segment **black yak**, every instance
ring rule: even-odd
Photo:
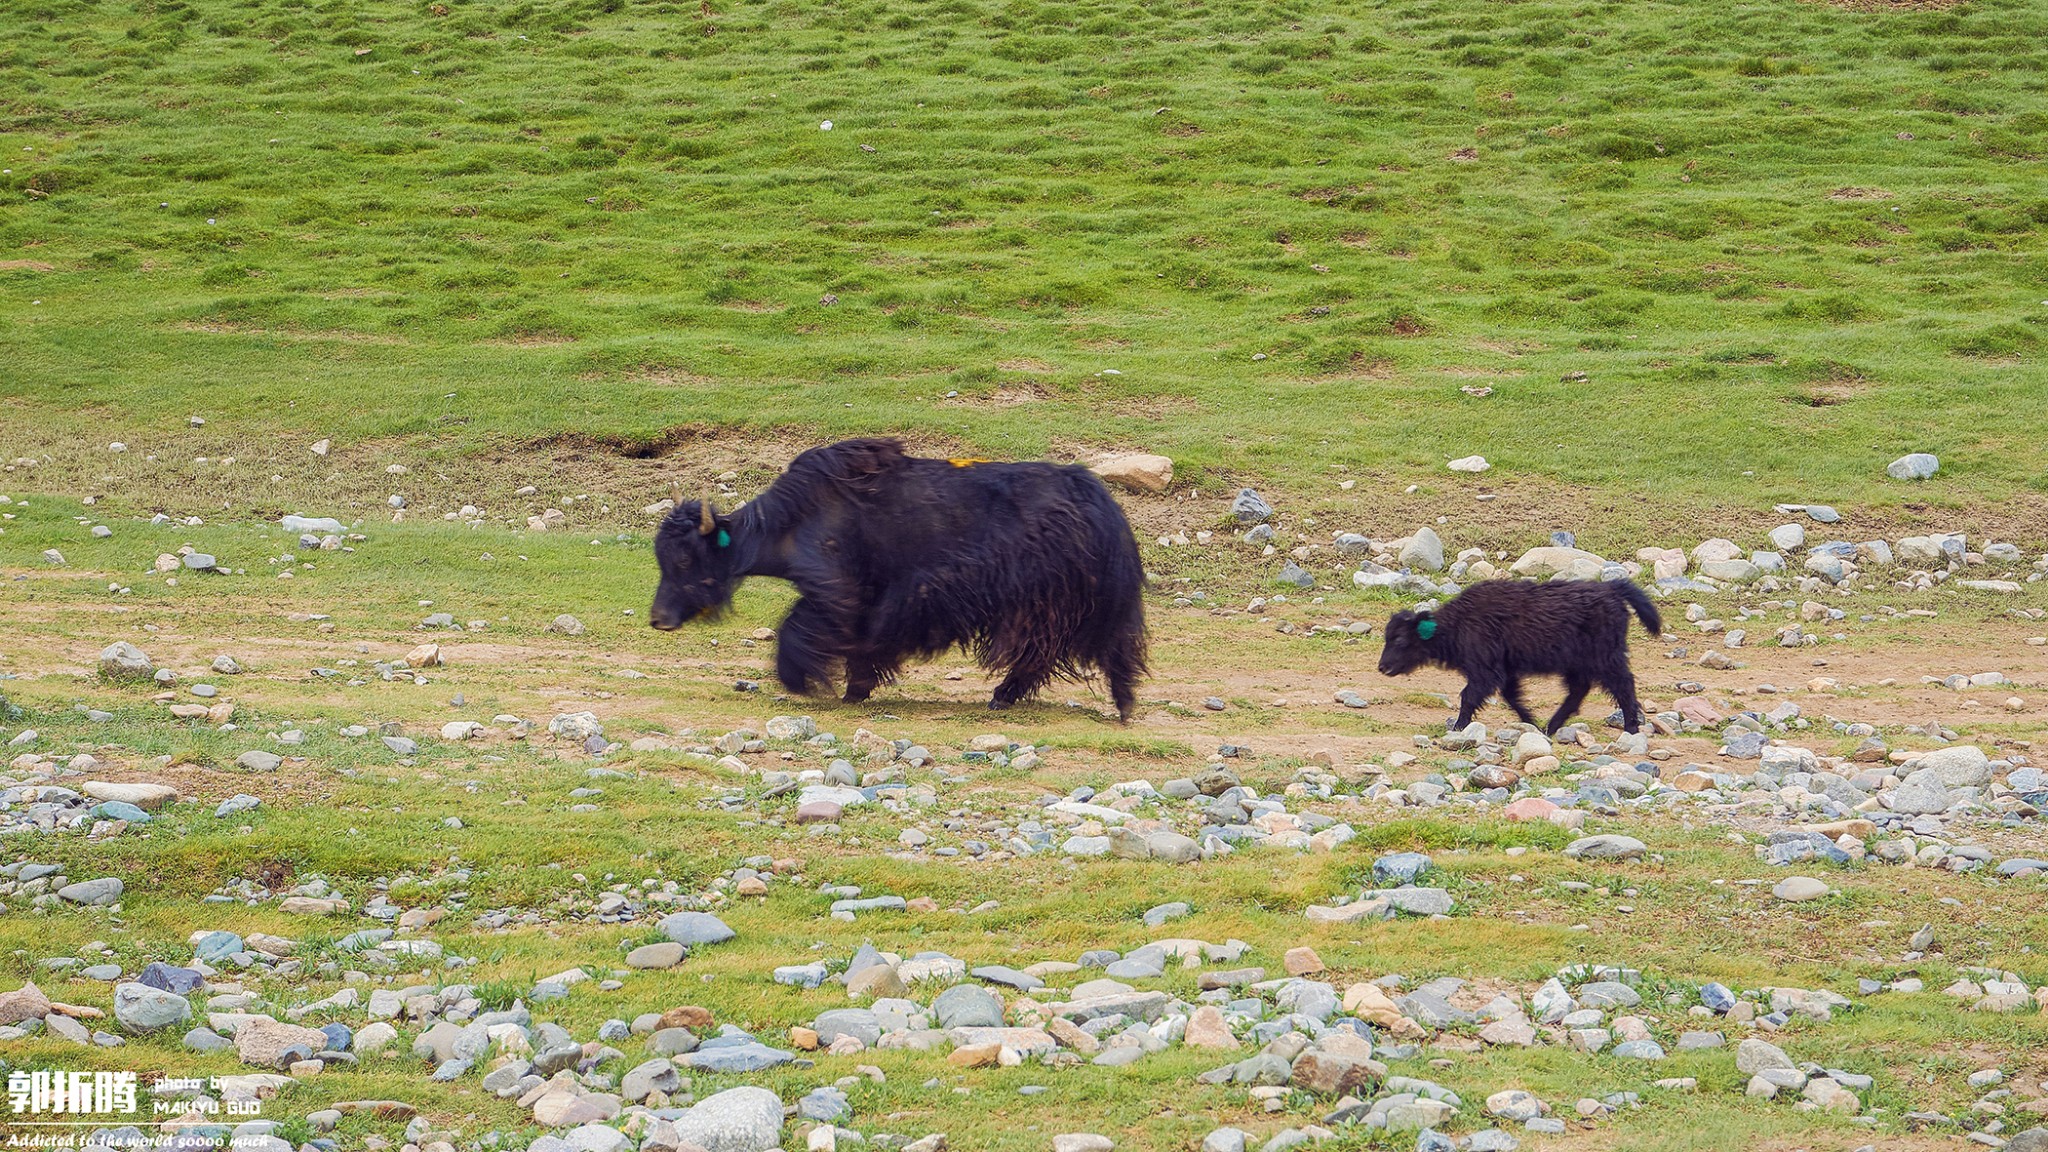
[[[801,594],[779,627],[775,675],[788,690],[802,695],[823,691],[843,675],[846,702],[857,703],[895,679],[904,663],[964,646],[986,670],[1006,672],[989,705],[1001,709],[1033,694],[1056,675],[1079,679],[1091,666],[1102,673],[1121,719],[1133,714],[1135,682],[1147,671],[1142,595],[1145,579],[1132,528],[1100,479],[1081,466],[917,458],[891,439],[858,439],[807,450],[764,492],[733,513],[720,512],[707,501],[680,501],[657,533],[655,551],[661,575],[649,622],[663,631],[725,610],[743,577],[766,576],[791,581]]]
[[[1474,584],[1433,612],[1397,611],[1388,622],[1379,670],[1388,676],[1406,675],[1426,663],[1456,670],[1466,678],[1455,727],[1461,730],[1496,691],[1526,724],[1537,724],[1521,697],[1521,677],[1530,674],[1562,674],[1567,696],[1543,730],[1553,734],[1574,714],[1595,682],[1616,698],[1627,733],[1639,731],[1639,706],[1626,649],[1631,609],[1653,635],[1662,635],[1661,617],[1643,589],[1628,581],[1534,583],[1515,580],[1489,580]]]

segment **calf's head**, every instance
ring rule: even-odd
[[[661,576],[648,617],[653,628],[673,631],[692,619],[717,615],[728,607],[740,579],[733,558],[730,517],[718,513],[708,501],[680,501],[663,523],[653,545]]]
[[[1385,641],[1378,669],[1383,675],[1394,676],[1409,674],[1429,661],[1431,653],[1430,647],[1437,625],[1432,615],[1403,609],[1392,616],[1385,627]]]

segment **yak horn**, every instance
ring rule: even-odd
[[[716,527],[713,515],[710,490],[707,488],[704,492],[703,498],[700,504],[700,519],[699,524],[700,534],[708,536],[714,532]]]

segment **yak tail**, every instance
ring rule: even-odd
[[[1615,583],[1623,598],[1641,620],[1646,629],[1655,637],[1662,637],[1661,617],[1654,603],[1643,589],[1632,581],[1622,580]]]

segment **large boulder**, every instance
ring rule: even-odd
[[[124,1029],[132,1033],[156,1031],[174,1026],[190,1019],[193,1014],[188,1001],[182,996],[138,982],[121,984],[116,987],[113,1002],[113,1014]]]
[[[765,1152],[778,1146],[783,1119],[783,1105],[776,1093],[760,1087],[744,1086],[729,1089],[705,1098],[673,1123],[681,1146],[697,1145],[707,1152]]]
[[[80,791],[96,800],[127,803],[146,810],[155,810],[180,798],[178,791],[169,785],[141,782],[87,781],[80,786]]]
[[[1915,452],[1896,459],[1887,465],[1886,472],[1889,477],[1900,480],[1922,480],[1932,477],[1939,469],[1939,460],[1933,453]]]
[[[735,938],[735,932],[716,916],[703,912],[685,911],[671,914],[659,922],[659,928],[670,940],[689,948],[719,943]]]
[[[1172,459],[1160,455],[1133,453],[1113,456],[1094,465],[1092,470],[1106,481],[1132,492],[1154,494],[1166,491],[1172,482],[1174,465]]]
[[[99,654],[98,663],[99,671],[103,677],[116,680],[149,680],[154,676],[155,668],[149,657],[140,649],[132,643],[121,641],[107,647]]]
[[[1598,580],[1605,566],[1605,561],[1596,554],[1578,549],[1555,546],[1545,546],[1528,550],[1511,567],[1510,571],[1517,576],[1540,578],[1561,577],[1576,580]]]
[[[1444,565],[1444,545],[1432,528],[1426,526],[1419,529],[1401,548],[1399,558],[1401,564],[1414,569],[1433,572],[1441,570]]]
[[[237,1054],[245,1064],[281,1071],[298,1061],[308,1059],[328,1047],[329,1037],[322,1031],[268,1019],[256,1019],[243,1022],[234,1030],[233,1039]]]
[[[51,1002],[35,983],[27,982],[19,989],[0,993],[0,1026],[16,1025],[31,1019],[40,1020],[51,1011]]]
[[[1958,745],[1943,748],[1927,753],[1918,759],[1916,769],[1933,771],[1948,788],[1981,787],[1989,783],[1993,774],[1989,758],[1979,747],[1972,745]]]

